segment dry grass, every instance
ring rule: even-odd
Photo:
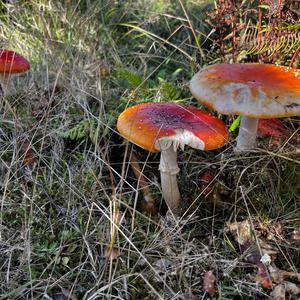
[[[16,1],[5,5],[0,31],[3,48],[14,49],[29,59],[32,65],[30,73],[14,79],[17,90],[3,99],[0,104],[0,273],[0,299],[205,299],[209,297],[202,289],[202,278],[205,271],[212,270],[218,279],[217,290],[218,299],[267,299],[270,292],[254,282],[255,271],[246,263],[233,238],[225,229],[225,223],[248,219],[261,223],[268,233],[280,222],[283,232],[275,233],[269,243],[279,251],[276,263],[281,269],[293,271],[300,268],[299,240],[290,239],[293,231],[300,227],[299,209],[300,156],[298,146],[288,140],[279,150],[270,150],[265,139],[260,140],[261,151],[238,157],[231,154],[234,140],[219,152],[205,153],[189,150],[179,155],[181,171],[179,181],[184,200],[191,204],[191,209],[179,222],[165,216],[166,208],[162,202],[159,188],[158,157],[134,147],[151,190],[160,205],[160,215],[150,216],[139,210],[142,194],[128,162],[128,156],[132,150],[115,131],[115,119],[124,107],[145,101],[163,101],[172,96],[174,101],[196,104],[190,97],[187,84],[196,67],[196,58],[200,50],[205,54],[205,62],[209,62],[210,52],[203,44],[194,45],[190,23],[209,36],[209,30],[196,13],[203,7],[190,1],[184,14],[181,6],[161,1],[138,2],[81,1]],[[215,188],[209,196],[204,196],[199,178],[207,170],[215,170]],[[299,119],[290,120],[295,132],[299,126]],[[133,69],[138,76],[130,75]]]

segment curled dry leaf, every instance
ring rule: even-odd
[[[155,202],[154,202],[152,197],[148,197],[150,196],[144,194],[144,198],[140,205],[140,208],[142,212],[145,212],[151,214],[153,216],[158,214],[158,210]]]
[[[282,223],[277,222],[270,224],[264,224],[258,221],[252,220],[255,227],[256,240],[254,240],[251,229],[250,222],[246,220],[242,222],[228,223],[227,227],[239,245],[241,252],[243,253],[247,250],[248,255],[244,258],[247,262],[257,267],[257,272],[255,280],[258,283],[265,289],[269,289],[273,288],[271,295],[272,299],[278,300],[291,299],[291,296],[297,295],[298,299],[300,294],[300,273],[282,270],[276,267],[274,262],[278,254],[278,249],[271,245],[268,241],[272,240],[277,241],[278,239],[285,242],[287,245],[288,241],[284,237]]]
[[[260,239],[259,238],[259,243],[262,250],[263,254],[267,254],[271,257],[273,261],[275,260],[279,251],[277,250],[279,249],[274,248],[274,246]]]
[[[275,286],[274,290],[271,292],[271,296],[273,300],[283,300],[287,299],[285,297],[285,288],[284,284],[280,284],[276,286]]]
[[[296,296],[300,294],[300,287],[294,283],[290,282],[283,282],[275,286],[274,290],[272,291],[271,296],[273,300],[281,300],[290,299],[290,297],[286,297],[287,295],[292,296]]]
[[[240,246],[243,245],[247,245],[252,241],[251,232],[251,226],[249,220],[246,220],[241,222],[227,223],[226,225],[230,232],[235,238],[237,242]]]
[[[215,292],[216,285],[217,279],[213,273],[212,271],[207,271],[204,273],[203,280],[203,290],[209,294],[212,298],[214,296]]]
[[[110,243],[106,248],[104,257],[108,260],[112,261],[118,258],[124,254],[119,248],[115,247],[114,247],[116,240],[116,233],[117,229],[114,225],[115,223],[118,227],[119,226],[126,221],[124,219],[124,214],[120,211],[118,205],[114,206],[114,208],[112,213],[111,234],[111,239]]]
[[[37,163],[37,158],[34,152],[28,139],[25,139],[21,147],[22,154],[24,158],[23,161],[23,165],[27,167],[34,168]]]
[[[274,240],[279,239],[286,242],[283,237],[283,226],[282,222],[278,221],[279,222],[266,222],[258,221],[257,224],[257,229],[261,235],[267,239],[268,240]]]

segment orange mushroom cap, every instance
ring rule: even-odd
[[[256,118],[265,118],[295,116],[300,114],[300,70],[287,67],[271,65],[272,64],[220,64],[209,66],[198,72],[192,79],[190,85],[190,89],[193,95],[198,101],[211,108],[223,114],[236,114]]]
[[[191,106],[186,107],[173,103],[144,103],[129,108],[122,112],[118,119],[117,128],[125,138],[147,150],[153,152],[160,152],[159,141],[163,139],[168,141],[177,143],[177,145],[182,147],[186,144],[199,149],[206,150],[210,150],[218,148],[224,145],[228,140],[229,135],[225,125],[222,121],[206,112]]]
[[[19,54],[14,51],[8,50],[0,50],[0,73],[4,75],[8,75],[12,74],[21,73],[28,71],[30,68],[29,62],[23,57]]]

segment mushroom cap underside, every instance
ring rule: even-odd
[[[30,69],[30,65],[28,61],[22,56],[14,51],[8,50],[0,50],[0,73],[6,75],[8,75],[18,73],[22,73],[27,71]]]
[[[183,148],[185,144],[197,149],[210,150],[218,148],[224,145],[228,140],[229,135],[225,125],[222,121],[206,112],[191,106],[183,106],[173,103],[144,103],[129,108],[122,112],[118,119],[117,126],[118,131],[127,139],[132,142],[151,152],[158,152],[163,148],[169,146],[173,143],[174,148],[180,147]]]
[[[300,115],[300,70],[287,67],[271,65],[272,64],[221,64],[208,66],[195,74],[190,83],[190,89],[194,97],[201,103],[223,114],[234,114],[257,118],[287,117]]]

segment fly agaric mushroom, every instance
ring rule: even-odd
[[[10,80],[11,75],[27,72],[30,68],[29,62],[23,57],[19,54],[14,51],[8,50],[0,50],[0,77],[4,94],[6,94],[7,93]]]
[[[179,171],[176,152],[179,146],[182,150],[186,144],[196,149],[205,150],[212,150],[222,146],[228,141],[228,132],[224,123],[220,120],[208,113],[191,106],[186,107],[173,103],[145,103],[128,108],[118,117],[117,128],[122,135],[130,141],[151,152],[161,152],[161,155],[159,168],[161,176],[161,185],[163,197],[174,215],[181,215],[183,212],[183,206],[180,201],[180,195],[178,187],[176,175]]]
[[[190,89],[193,95],[198,101],[222,114],[234,114],[241,115],[241,122],[235,152],[242,152],[252,149],[256,144],[256,139],[257,127],[259,118],[271,118],[295,116],[300,115],[300,71],[292,68],[267,64],[220,64],[206,67],[197,73],[192,79],[190,83]]]

